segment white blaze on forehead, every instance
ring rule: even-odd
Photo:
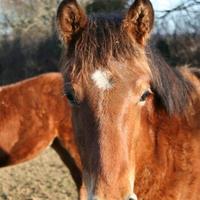
[[[97,70],[93,73],[91,77],[95,84],[98,88],[103,90],[107,90],[112,88],[111,75],[109,71],[106,71],[100,70],[99,69]]]

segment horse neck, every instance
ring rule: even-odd
[[[142,152],[148,152],[147,157],[140,155],[136,165],[137,165],[136,178],[136,194],[143,194],[148,192],[152,192],[152,194],[157,191],[164,188],[171,183],[176,182],[178,188],[181,184],[179,180],[188,180],[191,178],[191,174],[195,173],[200,175],[200,171],[196,164],[199,159],[200,147],[200,122],[199,124],[200,116],[200,80],[196,77],[188,70],[184,70],[182,72],[186,79],[190,80],[195,88],[191,95],[191,101],[185,110],[185,115],[181,114],[178,114],[175,116],[168,117],[165,112],[162,112],[157,115],[155,122],[150,129],[150,131],[143,138],[148,138],[148,146],[147,141],[141,140],[141,144]],[[170,181],[173,182],[168,183],[169,177],[171,177]],[[146,146],[147,150],[143,150]]]
[[[187,183],[192,182],[191,177],[196,177],[200,176],[200,171],[199,167],[200,163],[199,159],[200,145],[200,79],[198,75],[200,71],[193,71],[187,68],[181,68],[180,71],[187,80],[191,82],[195,90],[191,91],[191,100],[185,111],[185,118],[181,114],[175,117],[167,117],[166,113],[162,112],[158,114],[153,125],[149,129],[150,131],[145,133],[141,139],[141,144],[137,145],[142,148],[138,150],[139,154],[138,159],[136,162],[136,169],[135,192],[142,198],[144,193],[146,199],[161,199],[158,194],[161,190],[171,193],[171,192],[175,194],[178,190],[182,190],[184,183],[190,189]],[[174,190],[169,186],[173,184]]]

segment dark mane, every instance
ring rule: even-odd
[[[123,17],[119,15],[99,15],[90,17],[89,21],[86,28],[75,36],[70,43],[67,50],[64,54],[62,59],[63,65],[63,73],[66,74],[70,71],[71,73],[76,75],[81,73],[85,76],[93,70],[99,67],[109,68],[108,62],[111,58],[122,62],[128,59],[139,58],[141,54],[141,47],[130,39],[127,33],[123,31],[121,25]],[[190,83],[186,80],[184,78],[178,70],[169,66],[163,59],[150,49],[147,49],[146,53],[149,61],[149,65],[152,75],[152,88],[157,98],[156,104],[158,104],[163,107],[169,114],[180,113],[184,110],[186,105],[190,98],[190,94],[192,87]]]
[[[152,83],[152,89],[156,95],[157,97],[157,104],[163,105],[165,109],[169,114],[173,114],[178,113],[176,114],[184,113],[185,107],[190,99],[191,101],[190,95],[193,88],[192,84],[187,80],[186,80],[178,69],[179,68],[173,68],[167,64],[163,58],[159,54],[157,51],[148,49],[147,54],[149,58],[149,63],[153,78]]]

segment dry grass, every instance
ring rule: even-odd
[[[0,200],[73,200],[77,199],[77,195],[74,184],[69,173],[67,168],[63,164],[57,155],[52,149],[47,149],[44,153],[34,160],[23,164],[8,168],[0,169]]]

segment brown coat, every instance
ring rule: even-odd
[[[70,170],[73,178],[77,185],[78,189],[80,189],[82,182],[81,174],[80,172],[81,166],[72,132],[71,113],[69,106],[63,93],[63,80],[60,73],[49,73],[47,74],[41,75],[21,82],[0,88],[0,166],[3,167],[16,164],[30,160],[35,157],[49,146],[51,145],[57,152]]]

